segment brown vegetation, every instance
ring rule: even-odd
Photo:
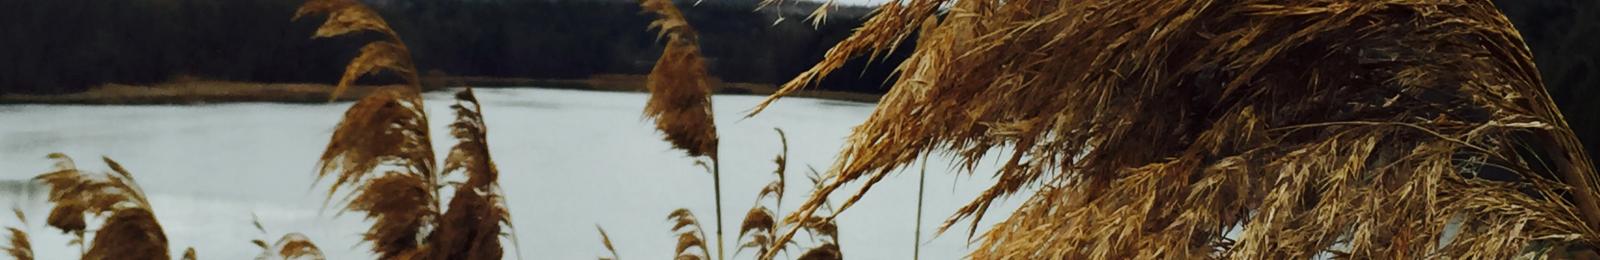
[[[6,238],[8,245],[0,250],[4,250],[6,254],[18,260],[30,260],[34,259],[31,243],[27,232],[21,229],[14,227],[6,227],[7,233]],[[26,217],[20,209],[13,209],[17,218],[25,227],[27,223]]]
[[[651,94],[645,108],[645,116],[655,121],[657,129],[666,135],[665,139],[678,149],[684,150],[691,157],[706,156],[711,162],[711,171],[713,178],[717,243],[718,250],[716,259],[724,259],[720,173],[720,163],[717,155],[719,138],[716,131],[712,107],[712,88],[699,50],[698,35],[671,0],[640,0],[640,7],[646,11],[655,13],[658,17],[647,27],[659,30],[658,38],[666,38],[666,46],[648,78],[646,85]]]
[[[1005,153],[996,184],[945,222],[972,221],[972,231],[993,201],[1035,186],[1039,190],[1012,215],[982,236],[972,258],[1305,258],[1317,255],[1357,258],[1506,258],[1518,255],[1558,255],[1599,245],[1600,209],[1592,165],[1548,95],[1518,34],[1489,1],[1109,1],[1068,1],[911,0],[887,2],[857,33],[834,48],[820,64],[783,87],[768,103],[836,69],[848,58],[881,52],[920,29],[921,38],[913,56],[900,65],[900,77],[869,120],[855,130],[824,183],[790,218],[807,219],[817,216],[823,199],[847,182],[866,181],[838,210],[845,210],[891,172],[930,152],[951,152],[968,171],[994,149]],[[774,243],[786,242],[799,228],[792,227]]]
[[[306,236],[300,233],[289,233],[284,235],[275,242],[269,245],[266,240],[258,239],[252,240],[251,243],[256,245],[263,250],[256,258],[258,260],[274,260],[278,259],[287,260],[322,260],[326,259],[319,247]],[[259,220],[253,217],[252,223],[255,228],[264,235],[268,233]]]
[[[328,18],[314,37],[332,37],[358,32],[380,33],[386,38],[366,45],[348,67],[334,92],[336,96],[362,76],[385,72],[399,74],[408,86],[379,89],[354,104],[336,129],[319,163],[318,179],[333,176],[334,182],[329,192],[329,200],[342,188],[353,189],[346,199],[345,210],[364,212],[374,223],[365,235],[380,258],[427,259],[501,259],[504,251],[500,243],[501,225],[510,226],[508,213],[503,203],[497,182],[498,172],[490,158],[481,108],[470,88],[457,94],[457,104],[451,107],[459,116],[449,127],[459,143],[450,151],[443,168],[437,168],[428,130],[428,119],[423,106],[418,79],[408,51],[382,19],[366,6],[352,0],[311,0],[297,12],[297,19],[309,14],[328,13]],[[452,172],[462,172],[468,179],[464,182],[446,186],[441,179]],[[440,190],[450,186],[455,192],[446,208],[441,202]]]
[[[49,201],[54,204],[46,223],[75,237],[72,243],[87,247],[82,259],[168,259],[167,239],[151,210],[149,202],[128,171],[111,159],[104,158],[105,163],[111,168],[112,173],[92,173],[80,171],[68,156],[57,153],[48,156],[57,162],[52,171],[35,178],[51,187]],[[85,241],[85,236],[88,231],[86,216],[104,217],[102,226],[94,230],[92,242]]]
[[[687,209],[680,208],[669,214],[668,219],[674,223],[672,230],[678,237],[678,242],[676,246],[674,259],[679,260],[710,260],[710,252],[705,242],[705,235],[703,230],[700,226],[698,219]],[[700,249],[697,251],[693,251],[689,249]]]

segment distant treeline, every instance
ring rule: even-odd
[[[0,93],[68,93],[107,83],[139,84],[161,82],[183,75],[210,79],[263,82],[334,82],[365,38],[309,39],[324,17],[290,20],[301,0],[0,0]],[[534,78],[584,78],[596,74],[647,74],[661,49],[654,32],[645,29],[651,17],[641,14],[636,2],[623,0],[369,0],[400,34],[412,50],[419,69],[425,75],[441,75]],[[803,20],[816,4],[800,3],[754,11],[760,0],[707,0],[698,5],[681,2],[689,21],[700,31],[702,47],[713,75],[732,82],[781,83],[815,63],[829,47],[848,36],[870,10],[865,7],[839,7],[817,26]],[[902,57],[893,54],[868,67],[864,58],[824,82],[827,89],[881,93],[883,81]]]

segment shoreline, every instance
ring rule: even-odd
[[[334,87],[332,84],[314,83],[266,83],[212,80],[179,80],[149,85],[108,84],[91,88],[84,92],[50,95],[18,94],[0,94],[0,105],[46,104],[65,105],[180,105],[259,102],[274,103],[327,103]],[[536,88],[620,92],[645,92],[646,75],[597,75],[586,79],[551,79],[472,77],[425,77],[422,81],[426,92],[456,87],[495,88]],[[846,101],[876,103],[881,96],[876,94],[832,91],[804,90],[789,96]],[[717,94],[768,95],[777,90],[776,86],[769,84],[745,83],[726,83],[713,79]],[[354,101],[382,85],[360,85],[352,87],[334,101]]]

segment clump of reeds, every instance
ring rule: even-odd
[[[6,254],[18,260],[32,260],[34,255],[32,250],[31,241],[28,234],[25,230],[14,227],[7,227],[6,239],[8,243],[7,247],[0,248],[0,250],[4,250]],[[18,220],[26,227],[27,223],[26,217],[20,209],[13,209]]]
[[[169,259],[167,240],[144,194],[128,171],[111,159],[104,157],[104,162],[111,168],[111,173],[92,173],[79,170],[71,158],[58,152],[47,156],[55,161],[55,168],[50,172],[39,175],[36,179],[50,186],[49,201],[55,205],[45,223],[75,237],[71,243],[87,247],[82,256],[83,259]],[[93,241],[85,241],[89,216],[102,217],[101,224],[93,233]]]
[[[640,0],[641,8],[658,16],[647,28],[658,30],[658,38],[665,39],[666,46],[648,77],[647,87],[651,94],[645,108],[645,116],[655,121],[657,129],[666,135],[665,139],[692,157],[704,156],[710,159],[716,210],[717,259],[723,259],[723,249],[722,212],[720,190],[720,165],[717,154],[719,138],[716,131],[711,101],[712,88],[698,45],[698,35],[671,0]]]
[[[329,199],[342,188],[352,189],[344,209],[363,212],[376,223],[364,235],[380,258],[434,259],[500,259],[504,251],[500,243],[501,225],[510,227],[509,214],[504,205],[497,182],[498,172],[490,158],[481,108],[470,88],[457,94],[457,104],[452,106],[459,118],[450,125],[451,133],[459,142],[450,152],[442,169],[436,164],[416,72],[406,47],[386,22],[368,7],[353,0],[311,0],[301,7],[295,18],[326,12],[329,18],[319,29],[314,38],[338,36],[361,32],[377,33],[385,36],[381,40],[367,44],[347,68],[336,92],[340,92],[362,76],[384,71],[402,75],[407,86],[380,89],[356,102],[347,112],[335,131],[319,163],[318,179],[333,176],[335,180],[329,192]],[[441,180],[452,172],[462,172],[468,179],[464,182],[446,186]],[[447,206],[442,205],[440,191],[448,186],[456,192]]]
[[[886,51],[913,33],[921,32],[914,54],[900,65],[898,78],[873,115],[854,131],[824,183],[791,217],[812,218],[825,199],[843,184],[865,180],[860,191],[838,209],[845,210],[883,177],[929,152],[950,152],[968,172],[991,151],[1004,150],[997,183],[950,217],[945,226],[970,220],[972,233],[992,202],[1035,186],[1038,190],[1014,214],[982,235],[972,258],[1306,258],[1319,255],[1359,258],[1506,258],[1530,252],[1591,251],[1600,241],[1600,201],[1593,166],[1548,95],[1519,34],[1489,1],[1311,0],[1271,1],[1066,1],[912,0],[887,2],[855,34],[830,50],[818,65],[797,77],[759,107],[816,81],[851,58]],[[790,239],[798,228],[790,228],[776,243]]]

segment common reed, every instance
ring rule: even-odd
[[[111,173],[93,173],[79,170],[71,158],[59,153],[52,153],[48,157],[56,162],[52,170],[34,178],[50,187],[48,201],[54,205],[45,223],[75,237],[70,243],[86,247],[81,259],[169,259],[166,237],[151,208],[148,200],[129,172],[119,164],[108,158],[103,158]],[[85,241],[90,216],[100,219],[101,225],[94,230],[92,241]],[[17,233],[13,231],[13,246],[16,247]]]
[[[856,33],[829,51],[818,65],[796,77],[752,113],[832,72],[852,57],[882,54],[913,33],[921,33],[912,56],[898,66],[900,75],[870,118],[854,130],[823,185],[789,218],[836,217],[838,213],[817,213],[822,201],[846,183],[861,182],[862,187],[837,210],[842,213],[886,175],[931,152],[950,153],[967,172],[991,153],[1003,156],[993,185],[946,221],[945,228],[967,220],[972,234],[993,201],[1037,188],[1018,210],[980,236],[972,259],[1238,258],[1306,258],[1319,255],[1354,258],[1507,258],[1520,255],[1558,256],[1570,251],[1592,252],[1600,242],[1600,201],[1592,163],[1549,97],[1520,35],[1490,1],[1312,0],[1203,1],[1199,0],[1081,1],[906,0],[886,2]],[[775,243],[790,240],[799,228],[789,228]]]
[[[7,234],[6,238],[8,245],[0,250],[4,250],[6,254],[18,260],[30,260],[34,259],[31,241],[28,234],[25,230],[14,227],[6,227]],[[21,210],[14,208],[13,210],[18,220],[25,228],[28,222],[25,216]]]
[[[332,37],[364,32],[382,34],[384,38],[366,45],[346,69],[334,96],[363,76],[386,71],[401,75],[407,86],[379,89],[352,105],[330,139],[328,147],[319,161],[318,179],[332,176],[334,180],[328,195],[330,200],[342,187],[353,190],[343,201],[347,210],[364,212],[374,223],[364,236],[380,258],[427,259],[502,259],[501,235],[514,236],[501,231],[502,225],[509,229],[511,224],[497,181],[498,172],[490,156],[481,107],[470,88],[456,94],[457,105],[452,106],[458,117],[450,126],[451,133],[459,142],[450,151],[443,168],[437,167],[415,68],[407,48],[386,22],[368,7],[353,0],[310,0],[297,11],[296,19],[313,14],[327,13],[329,17],[312,38]],[[466,182],[446,184],[441,180],[454,171],[466,175]],[[441,205],[441,190],[448,187],[455,191],[448,205]]]
[[[698,35],[671,0],[639,0],[643,11],[655,13],[657,17],[647,28],[658,30],[658,38],[665,39],[666,45],[648,77],[646,85],[651,94],[644,110],[645,117],[655,121],[657,129],[665,134],[665,139],[678,149],[682,149],[691,157],[705,156],[710,159],[716,210],[717,259],[723,259],[722,207],[721,203],[720,166],[717,154],[719,138],[716,131],[711,102],[712,89],[699,48]]]

